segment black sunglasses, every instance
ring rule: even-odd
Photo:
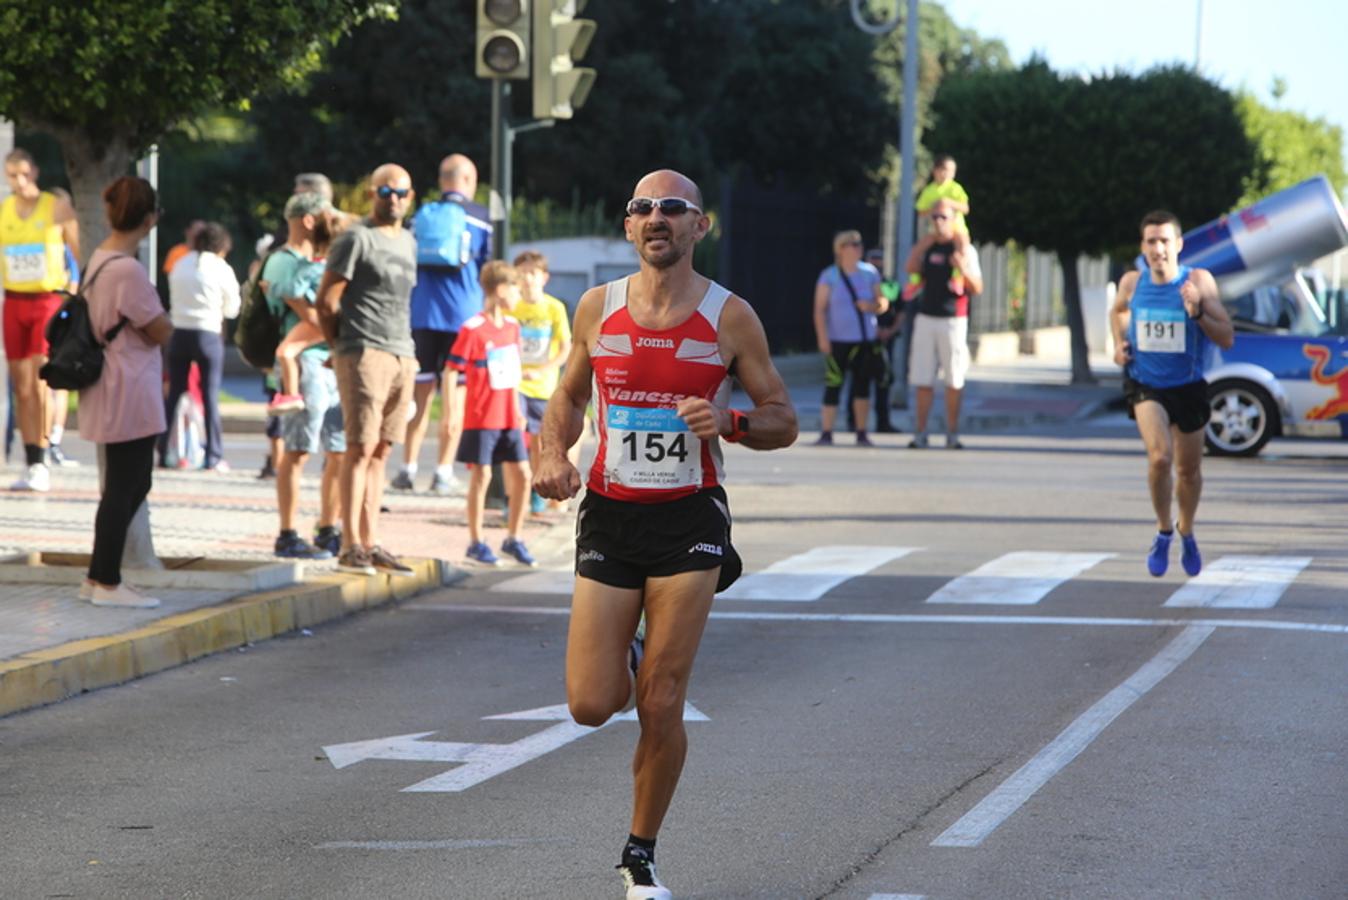
[[[406,198],[411,192],[411,188],[394,188],[387,185],[382,185],[376,189],[376,194],[382,199],[387,199],[395,195],[401,199]]]
[[[643,197],[637,197],[628,201],[626,208],[627,214],[633,216],[642,216],[649,215],[658,207],[662,214],[670,217],[679,216],[691,210],[701,213],[701,208],[682,198],[674,197],[657,198]]]

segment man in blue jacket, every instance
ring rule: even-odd
[[[482,310],[483,296],[478,280],[480,268],[492,258],[492,230],[488,208],[474,202],[478,176],[476,165],[463,154],[450,154],[439,165],[440,200],[422,206],[413,219],[412,228],[418,236],[418,272],[411,300],[411,325],[419,369],[414,390],[415,412],[407,427],[402,468],[390,485],[395,490],[413,491],[418,468],[418,455],[428,427],[431,395],[439,385],[442,399],[437,465],[429,489],[443,496],[454,491],[453,463],[462,428],[464,393],[458,374],[446,368],[446,359],[463,323]]]

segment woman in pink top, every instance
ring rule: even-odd
[[[151,488],[156,438],[166,427],[163,404],[161,347],[168,342],[173,329],[147,272],[134,257],[141,241],[156,224],[159,216],[155,191],[145,179],[123,176],[111,183],[102,194],[112,232],[97,248],[87,264],[86,297],[95,334],[105,335],[125,318],[126,323],[106,347],[104,370],[96,383],[80,392],[79,417],[81,437],[104,446],[103,491],[96,516],[93,551],[86,581],[81,593],[96,605],[144,608],[158,606],[160,601],[122,583],[120,567],[130,522]]]

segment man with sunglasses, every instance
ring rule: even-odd
[[[671,896],[655,876],[654,843],[676,787],[686,752],[683,709],[693,663],[714,595],[736,579],[742,566],[730,542],[730,516],[722,483],[721,438],[759,451],[789,446],[797,436],[796,415],[785,386],[771,361],[763,326],[749,304],[693,270],[692,250],[711,228],[697,185],[677,172],[661,170],[641,178],[627,207],[624,230],[641,258],[638,274],[588,290],[577,306],[570,358],[544,416],[534,488],[547,499],[565,500],[578,494],[583,478],[565,454],[581,435],[586,408],[594,388],[600,441],[578,517],[576,575],[566,657],[567,694],[571,713],[579,724],[597,727],[627,706],[634,693],[641,729],[633,765],[635,785],[631,830],[618,867],[627,886],[626,900],[665,900]],[[727,408],[732,371],[754,404],[747,412]],[[644,612],[644,640],[634,637]]]
[[[342,551],[337,562],[340,570],[372,574],[378,569],[399,574],[412,571],[378,543],[378,525],[384,485],[384,466],[392,445],[404,437],[417,366],[409,319],[410,295],[417,276],[415,239],[401,224],[413,201],[410,175],[402,167],[387,163],[372,173],[370,192],[373,202],[371,215],[339,236],[328,251],[327,266],[317,292],[318,319],[333,354],[347,441],[340,482],[344,526]]]
[[[910,338],[909,381],[916,387],[916,414],[915,435],[908,447],[920,449],[928,447],[928,419],[934,399],[934,383],[939,370],[945,384],[946,448],[963,449],[959,436],[959,419],[964,381],[970,363],[967,336],[970,297],[982,292],[982,278],[976,248],[957,234],[955,223],[956,210],[950,200],[938,200],[929,214],[934,229],[914,246],[907,261],[906,270],[922,277],[922,291],[917,300],[917,310]]]

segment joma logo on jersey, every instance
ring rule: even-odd
[[[618,388],[609,388],[609,400],[616,402],[643,402],[665,404],[672,404],[692,395],[682,393],[635,391]]]
[[[690,548],[689,553],[701,552],[723,557],[723,548],[719,545],[708,543],[700,542],[695,544]]]
[[[640,347],[664,349],[674,349],[675,345],[673,339],[667,338],[636,337],[636,346]]]

